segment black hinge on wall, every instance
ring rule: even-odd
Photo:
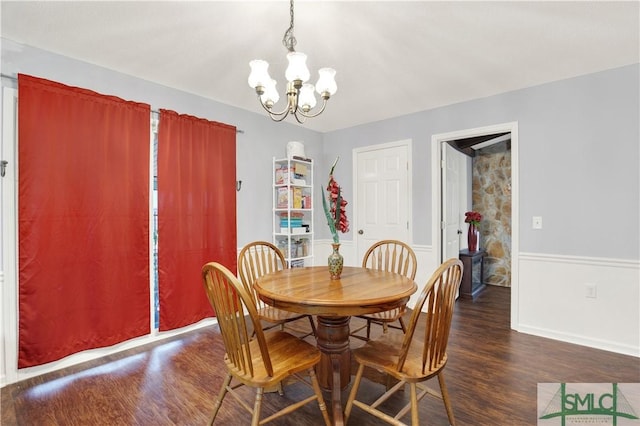
[[[4,160],[0,161],[0,177],[4,177],[5,176],[6,168],[7,164],[8,166],[8,161]]]

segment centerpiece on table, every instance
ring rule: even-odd
[[[333,177],[333,173],[339,158],[338,156],[330,169],[329,176],[329,181],[326,189],[327,193],[326,198],[324,192],[321,187],[323,206],[329,228],[333,238],[332,246],[333,250],[331,254],[328,258],[328,265],[331,278],[335,280],[340,279],[343,267],[344,260],[339,251],[340,244],[339,240],[338,231],[345,233],[349,231],[349,223],[346,214],[346,208],[347,202],[342,196],[340,187]]]
[[[465,222],[469,223],[468,236],[468,248],[469,252],[474,252],[478,250],[479,235],[479,231],[477,227],[482,219],[482,215],[478,212],[474,211],[469,211],[465,213]]]

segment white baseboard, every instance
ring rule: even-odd
[[[635,347],[608,340],[589,338],[583,335],[579,335],[568,333],[561,333],[555,330],[544,329],[540,328],[525,326],[521,326],[518,331],[523,333],[579,345],[636,357],[640,357],[640,351],[638,347]]]

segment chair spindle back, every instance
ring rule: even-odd
[[[442,363],[446,361],[446,351],[456,296],[461,282],[463,267],[462,262],[458,259],[453,258],[444,262],[433,274],[423,289],[412,313],[403,342],[397,366],[397,371],[401,371],[406,360],[416,327],[425,303],[427,307],[425,313],[426,322],[422,355],[422,374],[436,369]]]
[[[415,253],[406,243],[396,240],[381,240],[372,245],[365,254],[363,258],[362,267],[398,273],[414,280],[417,270],[417,261]]]
[[[274,245],[265,241],[255,241],[245,246],[240,252],[238,258],[238,271],[240,279],[246,290],[251,296],[255,305],[259,308],[264,307],[264,303],[259,298],[253,286],[257,279],[269,273],[275,272],[286,268],[286,261],[282,252]]]
[[[245,317],[246,313],[252,326],[260,348],[261,358],[268,374],[272,376],[273,370],[265,338],[253,299],[237,278],[224,266],[215,262],[210,262],[203,266],[202,270],[204,285],[207,296],[215,312],[224,342],[227,357],[235,368],[254,377],[254,367],[249,345],[250,335]]]

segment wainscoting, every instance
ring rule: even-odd
[[[640,357],[640,261],[520,253],[519,272],[519,306],[518,331]],[[595,297],[587,297],[587,285],[596,285]]]

